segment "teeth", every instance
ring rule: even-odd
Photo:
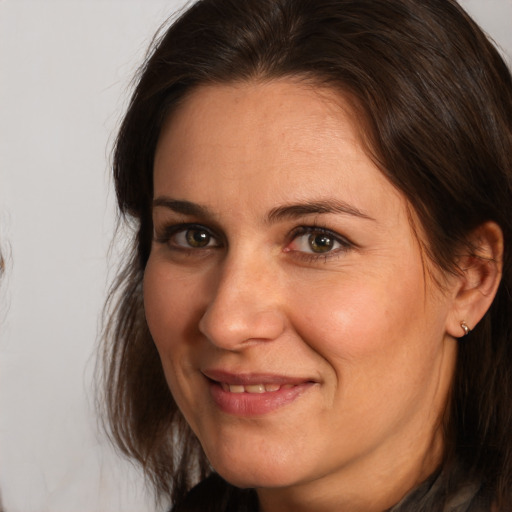
[[[285,385],[281,386],[277,384],[255,384],[246,386],[242,385],[231,384],[221,383],[222,389],[227,392],[236,393],[238,394],[246,392],[247,393],[252,393],[261,394],[267,392],[275,392],[281,389],[289,389],[293,387],[293,385]]]
[[[265,391],[265,386],[262,384],[258,384],[254,385],[250,385],[246,386],[245,387],[246,392],[251,393],[264,393]]]

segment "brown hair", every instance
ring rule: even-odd
[[[380,168],[410,201],[428,237],[427,255],[442,269],[453,272],[456,252],[476,226],[491,219],[501,226],[506,240],[502,281],[491,308],[466,341],[460,345],[449,419],[445,468],[454,467],[455,460],[484,483],[498,506],[511,507],[512,471],[512,263],[509,246],[512,242],[512,82],[509,70],[486,36],[454,0],[199,0],[183,13],[156,43],[142,69],[117,139],[114,156],[114,175],[120,213],[134,228],[132,251],[113,288],[109,303],[104,355],[106,404],[113,435],[122,450],[139,461],[160,492],[179,500],[196,479],[211,471],[200,446],[179,412],[166,383],[158,355],[145,321],[142,297],[142,280],[151,245],[152,231],[151,210],[153,157],[162,122],[185,96],[200,84],[294,77],[329,86],[353,98],[363,118],[370,152]]]

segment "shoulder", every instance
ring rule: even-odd
[[[184,500],[174,505],[170,512],[257,512],[258,508],[256,494],[252,489],[239,489],[231,485],[224,480],[216,473],[212,473],[211,475],[202,481],[189,491]]]

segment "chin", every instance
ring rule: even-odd
[[[274,473],[268,474],[270,473],[262,474],[265,472],[260,468],[251,468],[241,474],[231,469],[222,468],[218,469],[214,467],[217,473],[225,480],[231,484],[239,488],[276,488],[287,487],[293,485],[294,479],[290,478],[290,474],[282,478],[277,477]]]
[[[240,488],[273,488],[286,487],[292,485],[301,479],[296,470],[301,467],[296,462],[292,464],[282,461],[271,460],[262,462],[260,457],[252,458],[249,454],[234,456],[228,454],[226,457],[210,460],[213,467],[218,474],[228,482],[233,485]]]

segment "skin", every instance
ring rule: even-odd
[[[239,487],[256,487],[262,511],[381,511],[397,503],[409,490],[429,476],[439,465],[443,450],[442,421],[456,361],[456,343],[451,332],[460,284],[458,277],[437,275],[444,285],[442,290],[431,282],[418,242],[419,227],[412,228],[406,200],[387,180],[363,150],[352,110],[339,94],[287,80],[258,83],[206,86],[196,89],[164,125],[156,151],[154,169],[154,240],[144,279],[144,299],[148,324],[161,358],[169,388],[215,469],[226,479]],[[295,400],[267,413],[248,416],[225,413],[213,399],[205,372],[214,367],[235,374],[268,374],[302,379],[311,383]],[[315,203],[317,212],[281,207]],[[169,201],[188,201],[186,209]],[[317,205],[329,205],[323,213]]]

